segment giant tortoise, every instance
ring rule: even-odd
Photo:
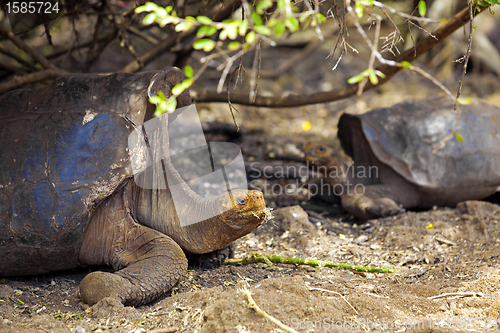
[[[364,219],[395,215],[407,208],[441,206],[454,206],[460,201],[486,198],[494,193],[500,185],[500,108],[480,101],[458,106],[458,112],[453,111],[453,103],[448,99],[435,98],[427,100],[403,102],[388,108],[380,108],[361,115],[342,114],[338,126],[338,137],[344,151],[352,160],[331,152],[324,145],[308,143],[305,148],[306,160],[325,174],[325,180],[331,187],[333,193],[340,195],[343,208],[356,217]]]
[[[81,300],[92,305],[107,296],[116,297],[124,304],[141,305],[156,299],[177,284],[186,272],[187,261],[184,253],[208,253],[222,248],[256,228],[265,218],[266,209],[262,193],[257,191],[237,190],[212,198],[203,198],[191,190],[178,174],[167,153],[162,163],[163,171],[168,172],[180,191],[181,200],[173,203],[170,187],[158,188],[138,186],[132,165],[128,144],[129,136],[135,129],[143,130],[143,124],[153,117],[155,106],[149,103],[149,97],[163,91],[166,96],[171,96],[171,88],[180,81],[181,71],[177,68],[135,74],[119,73],[108,75],[79,74],[60,77],[46,88],[35,90],[15,90],[0,97],[0,276],[31,275],[89,265],[111,265],[115,273],[97,271],[88,274],[80,284]],[[213,216],[202,221],[185,226],[180,225],[178,217],[188,215],[195,220],[202,209],[214,212]],[[190,104],[189,92],[178,97],[179,107]],[[171,117],[163,117],[168,122]]]

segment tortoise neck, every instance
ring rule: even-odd
[[[220,249],[227,245],[227,238],[223,237],[221,231],[224,221],[221,212],[221,199],[217,197],[207,199],[196,194],[183,180],[173,166],[170,159],[166,158],[156,171],[160,172],[164,168],[167,182],[155,189],[150,189],[139,186],[136,181],[131,180],[131,186],[133,214],[140,223],[159,231],[169,236],[187,252],[194,253],[206,253]],[[154,182],[160,185],[162,183]]]

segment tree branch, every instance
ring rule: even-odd
[[[18,47],[23,50],[27,53],[35,60],[41,64],[45,69],[52,69],[57,70],[57,67],[51,63],[42,55],[38,53],[26,44],[11,31],[2,24],[0,24],[0,34],[6,38],[10,40]]]
[[[257,96],[254,102],[250,102],[247,94],[238,93],[230,95],[231,103],[264,107],[291,107],[330,102],[350,97],[356,95],[359,83],[354,85],[350,85],[343,88],[333,90],[329,92],[324,92],[307,95],[292,95],[276,97],[271,97]],[[399,63],[403,61],[410,62],[428,51],[441,42],[459,28],[469,21],[469,8],[466,7],[440,27],[433,32],[432,37],[428,36],[417,44],[414,48],[410,48],[394,59],[394,61]],[[214,102],[228,102],[227,92],[218,93],[214,91],[200,91],[190,90],[195,102],[203,103]],[[388,65],[383,65],[376,68],[387,76],[383,79],[379,79],[379,83],[376,86],[368,82],[364,88],[364,91],[370,90],[383,84],[391,79],[401,68]],[[473,8],[474,13],[478,8],[483,12],[489,7],[483,6],[479,6],[476,4]]]
[[[16,76],[12,79],[6,82],[0,82],[0,95],[8,91],[19,87],[25,84],[37,82],[44,80],[50,79],[54,79],[58,77],[63,75],[68,74],[67,72],[59,69],[48,69],[21,76]]]
[[[138,59],[131,62],[121,69],[121,72],[130,72],[128,73],[136,72],[144,66],[171,48],[180,40],[185,39],[196,34],[198,27],[194,27],[189,30],[178,34],[176,33],[161,42],[142,55],[138,57]],[[222,8],[217,8],[205,15],[213,18],[213,21],[221,21],[229,16],[236,7],[233,6],[239,2],[238,0],[232,0],[225,3]]]

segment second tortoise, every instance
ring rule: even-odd
[[[342,207],[351,214],[361,219],[376,218],[398,214],[406,208],[429,208],[433,206],[454,206],[461,201],[483,199],[493,194],[500,185],[500,108],[484,102],[476,101],[467,105],[458,105],[458,112],[454,111],[453,104],[449,99],[436,98],[420,101],[406,101],[387,108],[380,108],[361,115],[343,114],[338,123],[338,137],[344,151],[352,160],[332,152],[324,145],[308,143],[305,148],[306,161],[325,173],[325,180],[341,198]]]

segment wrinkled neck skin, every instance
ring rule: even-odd
[[[184,182],[171,163],[169,159],[164,159],[164,165],[170,173],[169,180],[182,186],[183,191],[176,191],[176,202],[175,206],[168,184],[166,189],[147,189],[140,187],[132,178],[127,188],[131,200],[130,205],[133,215],[140,223],[159,231],[169,236],[188,253],[208,253],[222,248],[238,238],[250,232],[262,222],[247,221],[255,218],[251,210],[247,212],[235,212],[234,202],[230,210],[222,212],[223,208],[229,204],[221,196],[207,199],[199,196]],[[188,217],[198,220],[202,212],[209,212],[212,217],[203,221],[185,226],[181,226],[178,216]]]
[[[249,233],[262,223],[265,218],[265,203],[262,193],[257,191],[237,190],[230,192],[229,199],[227,194],[212,198],[203,198],[189,188],[173,165],[170,158],[169,137],[167,127],[171,117],[161,117],[156,124],[157,128],[148,134],[148,141],[154,145],[149,150],[151,161],[161,161],[149,167],[130,181],[126,190],[129,194],[131,211],[137,221],[169,236],[188,253],[207,253],[221,249],[236,239]],[[197,222],[182,226],[179,220],[179,215],[184,221]],[[172,196],[171,191],[175,191],[175,205]],[[140,184],[148,184],[151,186],[140,186]],[[140,177],[144,177],[142,183]]]

